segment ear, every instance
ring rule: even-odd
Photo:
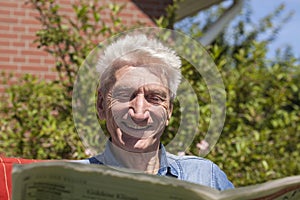
[[[167,115],[166,126],[170,125],[169,124],[169,121],[172,115],[173,110],[173,106],[172,102],[170,102],[169,109],[168,111],[167,109]]]
[[[97,103],[96,106],[98,115],[101,120],[105,119],[105,115],[104,102],[104,97],[100,89],[98,91]]]

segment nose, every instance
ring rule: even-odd
[[[145,122],[149,118],[148,103],[145,98],[143,94],[137,94],[134,99],[131,100],[129,112],[130,116],[133,120],[133,121],[137,123],[141,122]]]

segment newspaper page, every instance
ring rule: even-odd
[[[238,200],[242,199],[261,200],[300,200],[300,176],[291,176],[293,177],[288,177],[276,180],[271,181],[261,184],[260,184],[238,188],[230,191],[224,191],[220,194],[219,198],[223,200]]]
[[[289,177],[261,184],[234,189],[221,192],[211,188],[167,177],[162,177],[137,173],[127,173],[104,166],[98,165],[90,165],[67,162],[47,162],[43,163],[38,163],[14,166],[12,175],[13,181],[12,195],[14,200],[74,200],[155,200],[159,199],[166,200],[233,200],[241,199],[246,200],[300,200],[300,176]]]
[[[137,173],[128,173],[120,171],[107,167],[99,165],[90,165],[66,162],[62,163],[47,162],[43,163],[38,163],[14,166],[12,177],[13,184],[12,193],[13,200],[90,200],[161,200],[206,200],[213,199],[212,194],[219,191],[203,186],[197,186],[197,188],[204,191],[200,197],[198,193],[188,190],[189,185],[182,181],[172,178],[161,177]]]

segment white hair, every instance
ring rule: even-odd
[[[117,68],[120,68],[126,65],[137,66],[135,67],[148,65],[151,66],[156,66],[161,70],[168,82],[168,86],[174,97],[181,79],[181,73],[180,69],[181,65],[181,61],[180,59],[173,50],[165,46],[159,41],[155,39],[148,38],[143,34],[139,34],[137,35],[128,35],[123,38],[119,39],[107,47],[104,51],[103,55],[99,59],[97,65],[97,70],[100,74],[101,80],[101,87],[111,81],[113,75]]]

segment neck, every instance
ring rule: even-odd
[[[124,150],[121,148],[111,143],[111,150],[114,155],[116,159],[122,166],[126,168],[144,172],[150,174],[157,174],[160,166],[159,148],[159,144],[156,151],[145,153],[141,153],[131,152]]]

